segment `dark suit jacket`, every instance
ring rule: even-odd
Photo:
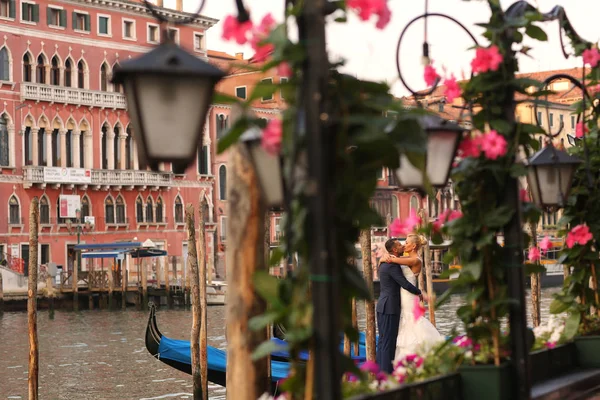
[[[416,295],[420,295],[421,291],[409,282],[405,277],[399,265],[390,263],[382,263],[379,267],[380,295],[377,303],[376,312],[384,314],[400,314],[400,288],[404,289]]]

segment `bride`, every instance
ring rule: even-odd
[[[399,330],[396,344],[395,361],[401,360],[408,355],[416,353],[419,350],[426,350],[444,339],[441,335],[428,319],[422,316],[416,321],[413,310],[418,297],[407,291],[401,289],[401,312]],[[382,261],[391,263],[398,264],[407,280],[414,285],[417,286],[417,276],[421,272],[422,264],[422,259],[418,256],[420,248],[428,242],[424,237],[416,234],[408,234],[404,248],[405,256],[399,257],[387,254]]]

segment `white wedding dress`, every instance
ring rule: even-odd
[[[445,339],[431,323],[428,319],[423,316],[416,321],[414,317],[413,310],[415,302],[415,295],[404,289],[401,289],[401,315],[398,335],[396,344],[395,361],[401,360],[408,355],[414,354],[419,351],[426,351],[434,345]],[[417,284],[417,277],[408,266],[401,266],[403,274],[409,282],[416,286]]]

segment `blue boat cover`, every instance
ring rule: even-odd
[[[351,358],[360,362],[364,362],[366,359],[366,350],[363,337],[362,344],[359,338],[359,355],[354,354],[354,345],[351,346]],[[289,358],[289,352],[285,351],[276,351],[271,353],[273,357],[274,356],[284,358]],[[306,351],[301,351],[299,355],[301,360],[307,361],[309,357],[309,352],[305,350]],[[276,338],[271,339],[271,341],[279,345],[284,346],[286,345],[286,341]],[[343,352],[343,340],[340,345],[340,352]]]
[[[185,340],[179,340],[173,339],[163,336],[160,341],[159,348],[159,358],[168,359],[191,365],[191,355],[190,342]],[[211,346],[207,346],[207,355],[208,369],[222,372],[226,372],[226,355],[225,351],[215,348]],[[287,377],[289,372],[289,363],[285,362],[271,361],[272,381],[278,381]]]

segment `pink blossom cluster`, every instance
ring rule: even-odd
[[[479,157],[483,153],[487,159],[495,160],[499,157],[506,155],[508,143],[504,137],[495,130],[491,130],[485,134],[472,137],[463,138],[459,147],[459,152],[462,158],[473,157]]]
[[[448,209],[441,213],[437,220],[432,223],[432,227],[434,232],[440,232],[442,227],[447,223],[462,217],[463,215],[460,210],[450,210]]]
[[[593,239],[592,233],[590,232],[589,227],[585,224],[581,224],[576,226],[569,231],[567,235],[566,242],[568,248],[572,248],[577,244],[582,245],[586,245],[589,241]]]
[[[278,118],[274,118],[269,121],[263,132],[261,143],[264,150],[268,153],[272,155],[277,155],[280,153],[283,133],[282,120]]]
[[[473,340],[467,336],[466,335],[462,335],[454,338],[452,342],[453,342],[453,344],[463,349],[467,349],[477,351],[481,348],[479,344],[475,344]]]
[[[415,228],[422,222],[422,218],[418,217],[415,211],[411,210],[409,217],[403,221],[398,218],[393,221],[389,228],[389,230],[391,237],[398,237],[413,232]]]
[[[545,236],[543,240],[539,243],[539,247],[532,246],[528,250],[528,260],[531,262],[537,262],[541,260],[541,256],[552,248],[552,243],[549,237]]]
[[[527,190],[523,189],[520,189],[519,193],[520,201],[523,203],[530,202],[530,198],[528,193]]]
[[[503,60],[502,54],[500,52],[497,46],[493,45],[488,48],[477,47],[476,54],[475,58],[471,62],[471,68],[474,73],[484,73],[490,71],[497,71],[499,67]]]
[[[391,19],[391,11],[388,6],[387,0],[347,0],[346,5],[357,13],[361,20],[366,21],[370,19],[374,15],[378,17],[376,25],[377,29],[383,29],[387,26]]]
[[[225,40],[231,40],[235,39],[238,44],[242,45],[249,42],[255,52],[253,59],[257,62],[263,61],[271,54],[274,49],[274,45],[270,43],[263,43],[274,27],[276,23],[271,13],[267,13],[263,18],[258,26],[254,26],[251,20],[241,22],[234,16],[230,15],[226,17],[223,26],[222,38]]]
[[[407,377],[407,369],[416,369],[421,368],[424,362],[424,358],[416,354],[409,354],[402,359],[395,361],[394,365],[394,369],[392,375],[399,383],[403,383]]]
[[[424,305],[421,304],[419,297],[415,296],[414,299],[413,309],[413,313],[414,321],[416,322],[425,315],[425,309]]]
[[[596,48],[592,48],[590,49],[586,49],[582,54],[584,63],[588,65],[590,65],[590,67],[595,68],[600,62],[600,53],[598,49]]]
[[[582,138],[585,134],[589,132],[589,130],[587,126],[584,121],[581,121],[577,123],[576,126],[575,134],[577,138]]]

